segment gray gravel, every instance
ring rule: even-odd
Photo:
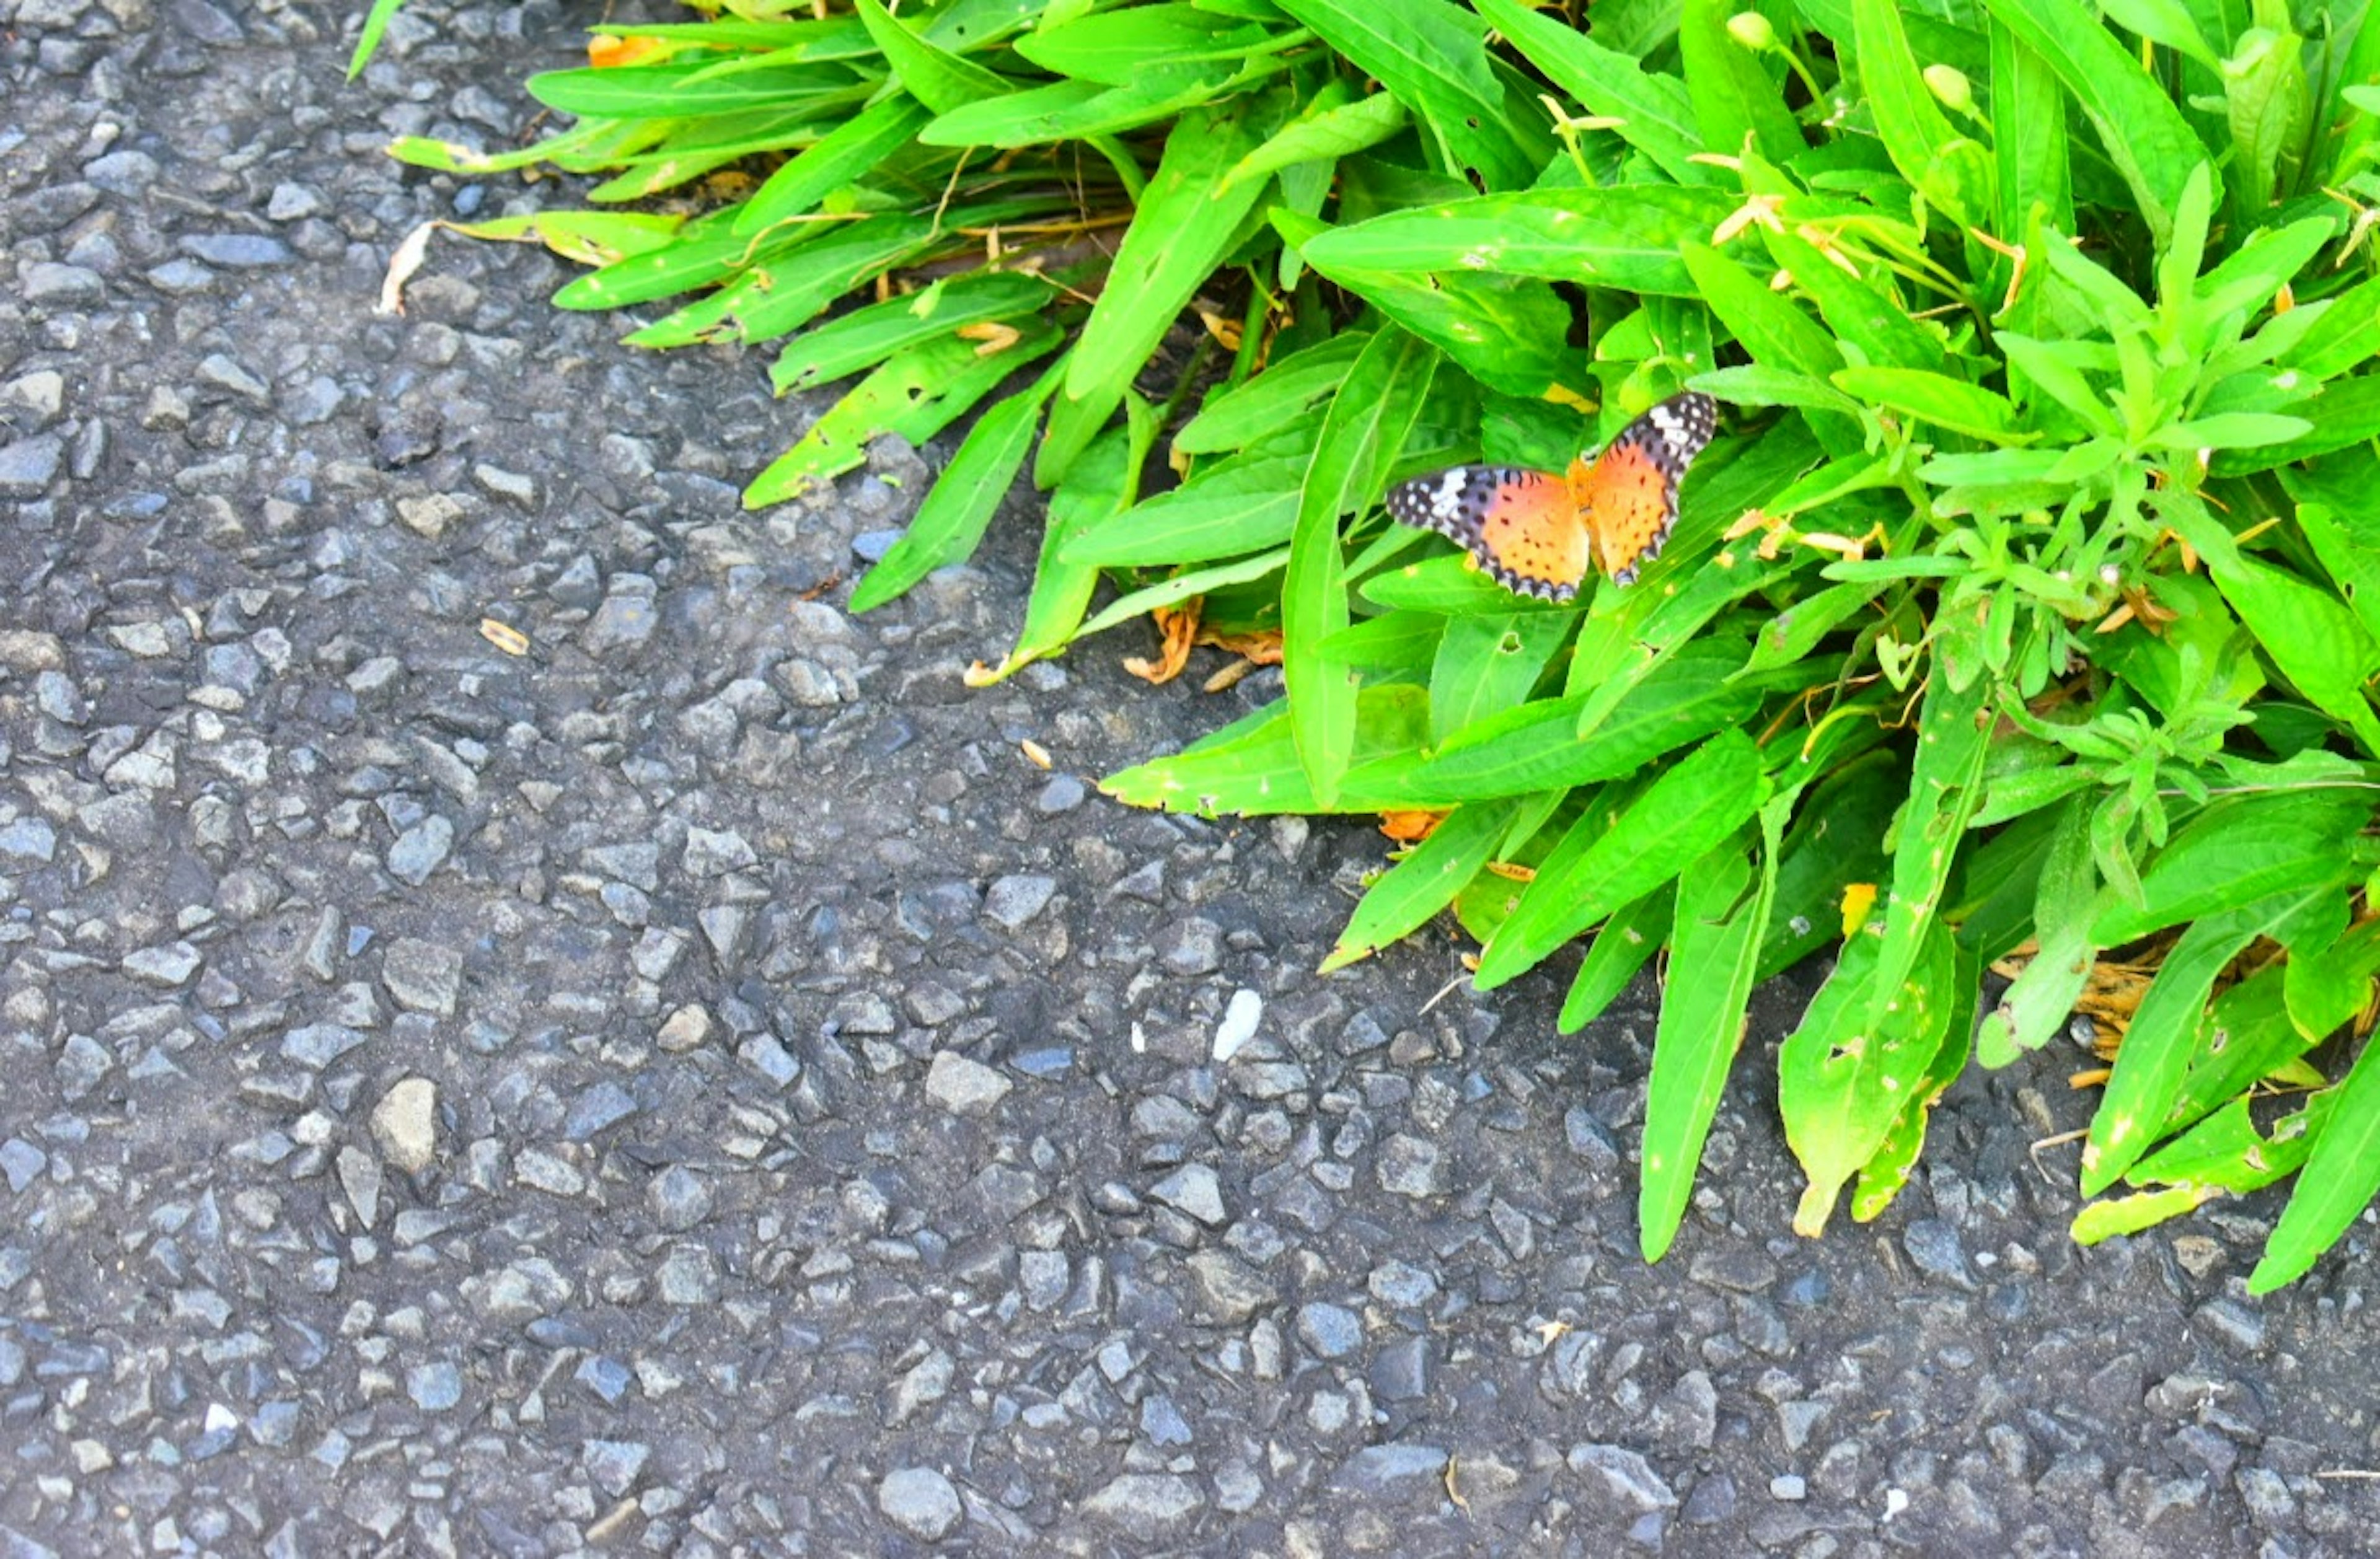
[[[0,0],[0,1555],[1075,1553],[2342,1554],[2367,1552],[2380,1494],[2322,1473],[2378,1463],[2368,1229],[2283,1296],[2245,1297],[2271,1198],[2090,1253],[2070,1246],[2071,1148],[2028,1149],[2084,1118],[2058,1056],[1960,1086],[1935,1118],[1927,1170],[1876,1227],[1787,1235],[1796,1186],[1763,1073],[1810,980],[1766,991],[1679,1250],[1651,1271],[1634,1256],[1633,1155],[1654,1011],[1648,985],[1579,1041],[1554,1035],[1560,971],[1475,998],[1439,933],[1330,980],[1311,974],[1382,844],[1358,824],[1203,823],[1123,812],[1087,781],[1234,718],[1279,684],[1149,690],[1118,670],[1132,633],[980,694],[959,678],[1014,630],[1036,534],[1021,501],[984,560],[862,620],[840,605],[946,453],[890,446],[818,501],[747,516],[736,484],[820,408],[771,401],[758,357],[623,350],[620,320],[550,310],[559,261],[440,237],[399,320],[370,312],[390,250],[418,223],[566,199],[400,171],[377,154],[393,132],[511,144],[533,116],[515,77],[570,62],[592,7],[408,6],[361,84],[338,80],[359,8],[211,0]],[[528,636],[520,658],[481,635],[488,618]]]

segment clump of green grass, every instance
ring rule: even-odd
[[[1129,803],[1216,813],[1429,813],[1436,826],[1372,884],[1329,963],[1369,956],[1450,910],[1481,944],[1477,983],[1499,986],[1587,937],[1560,1021],[1574,1031],[1665,952],[1669,968],[1643,1131],[1642,1248],[1670,1248],[1757,982],[1838,941],[1835,970],[1777,1057],[1786,1133],[1810,1180],[1795,1227],[1876,1215],[1909,1177],[1932,1104],[1970,1062],[2001,1066],[2059,1032],[2104,960],[2147,952],[2082,1164],[2088,1240],[2304,1171],[2251,1283],[2265,1289],[2301,1275],[2380,1189],[2380,1055],[2316,1071],[2308,1060],[2372,1001],[2380,734],[2367,683],[2380,665],[2379,281],[2380,37],[2362,0],[1771,0],[1734,16],[1716,0],[1597,0],[1591,27],[1512,0],[981,0],[800,12],[748,0],[686,25],[601,28],[612,66],[535,77],[529,90],[576,126],[513,153],[401,140],[398,157],[466,175],[540,164],[605,175],[590,209],[478,225],[486,236],[539,237],[598,267],[556,295],[561,308],[669,306],[629,341],[775,344],[780,390],[849,381],[836,406],[750,486],[757,507],[847,469],[880,432],[923,440],[983,407],[905,538],[854,592],[864,611],[968,553],[1026,462],[1050,498],[1037,584],[1000,673],[1161,607],[1242,644],[1277,634],[1286,698],[1108,787]],[[1557,469],[1655,401],[1691,386],[1732,408],[1685,488],[1677,535],[1640,582],[1552,607],[1513,597],[1378,506],[1393,481],[1474,458]],[[1181,481],[1145,494],[1161,439]],[[1985,1006],[1994,964],[2022,971]],[[1201,352],[1160,350],[1186,324]]]

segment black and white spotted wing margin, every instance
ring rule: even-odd
[[[1580,515],[1569,481],[1562,477],[1522,467],[1466,465],[1415,478],[1392,488],[1384,501],[1392,520],[1444,535],[1468,551],[1476,564],[1505,588],[1553,603],[1572,599],[1591,561],[1591,537]]]

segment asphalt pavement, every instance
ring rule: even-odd
[[[2278,1205],[2260,1197],[2089,1252],[2071,1246],[2073,1146],[2034,1147],[2087,1118],[2058,1053],[1953,1090],[1915,1184],[1877,1224],[1791,1236],[1798,1178],[1774,1119],[1773,1053],[1813,978],[1764,990],[1684,1232],[1657,1268],[1635,1255],[1633,1163],[1656,997],[1648,979],[1584,1036],[1553,1032],[1569,959],[1487,997],[1469,991],[1445,926],[1337,976],[1312,973],[1387,844],[1361,820],[1196,821],[1123,809],[1096,781],[1277,696],[1277,674],[1151,689],[1120,669],[1151,642],[1135,625],[985,692],[961,680],[1015,632],[1040,520],[1020,491],[982,558],[861,619],[841,603],[949,452],[892,445],[813,500],[747,515],[738,489],[826,404],[771,400],[759,354],[622,348],[629,320],[549,308],[567,268],[538,249],[437,237],[399,320],[373,312],[391,252],[420,221],[568,203],[566,183],[429,176],[380,154],[398,132],[513,145],[534,115],[518,78],[573,61],[595,6],[410,4],[362,81],[340,79],[361,7],[224,0],[0,0],[0,1559],[92,1554],[1631,1553],[2341,1555],[2372,1552],[2376,1467],[2368,1226],[2288,1292],[2252,1300],[2241,1285]]]

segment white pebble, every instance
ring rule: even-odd
[[[1253,1038],[1262,1014],[1263,1001],[1257,992],[1243,988],[1234,992],[1215,1034],[1212,1053],[1215,1062],[1228,1062]]]

